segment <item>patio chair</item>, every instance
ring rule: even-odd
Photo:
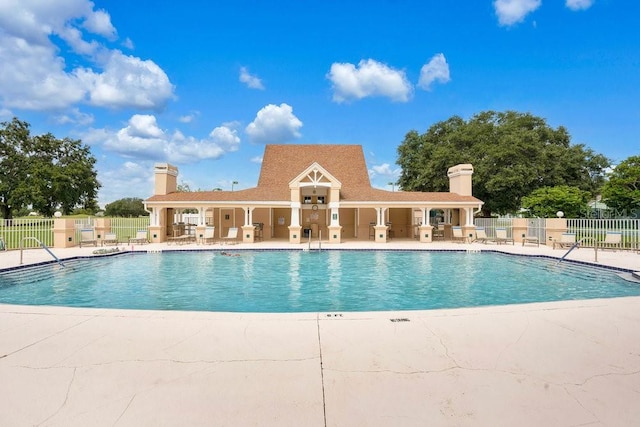
[[[572,246],[576,243],[576,233],[562,233],[559,240],[554,240],[553,243],[553,249],[560,248],[560,249],[573,247]]]
[[[612,249],[616,250],[621,249],[622,245],[622,233],[620,232],[606,231],[605,240],[601,242],[599,246],[603,249]]]
[[[474,242],[481,242],[485,244],[489,241],[489,237],[487,236],[486,231],[484,227],[477,227],[476,230],[476,236],[474,240]]]
[[[466,243],[468,242],[467,238],[464,234],[461,226],[453,226],[452,229],[452,241],[459,243]]]
[[[538,236],[530,235],[522,235],[522,246],[525,246],[526,243],[534,243],[539,247],[540,242]]]
[[[207,226],[205,229],[203,236],[201,240],[201,243],[206,244],[213,244],[215,240],[215,227],[211,226]]]
[[[112,232],[107,232],[109,233],[105,233],[104,239],[102,240],[102,244],[103,246],[108,245],[118,245],[118,239],[116,233]]]
[[[514,242],[514,239],[508,237],[507,230],[506,228],[497,228],[495,229],[496,233],[496,237],[495,240],[497,244],[501,244],[502,243],[506,244],[510,242],[513,246]]]
[[[435,227],[434,227],[432,232],[433,234],[433,240],[444,240],[445,236],[445,231],[444,224],[439,224]]]
[[[84,245],[90,245],[97,246],[97,241],[95,238],[93,229],[83,229],[81,230],[80,231],[81,235],[79,245],[81,247]]]
[[[223,236],[220,243],[222,244],[227,243],[232,244],[236,244],[237,242],[238,228],[236,227],[232,227],[228,229],[228,233],[227,236]]]
[[[141,244],[145,244],[149,243],[149,241],[147,237],[147,230],[137,230],[136,235],[136,236],[129,239],[129,244],[132,244],[136,243]]]

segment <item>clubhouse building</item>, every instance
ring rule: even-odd
[[[245,244],[275,239],[302,244],[310,239],[336,243],[348,240],[370,240],[383,243],[391,239],[415,239],[427,243],[436,238],[448,238],[452,226],[461,226],[466,236],[474,231],[473,217],[484,203],[472,196],[472,165],[462,164],[451,167],[447,172],[450,184],[449,192],[425,192],[391,191],[373,188],[370,182],[362,147],[358,145],[266,145],[259,179],[256,187],[234,191],[177,192],[178,168],[166,163],[155,164],[155,194],[143,202],[150,214],[149,236],[152,242],[165,242],[187,233],[201,239],[207,229],[213,228],[217,240],[227,237],[230,229],[238,229],[237,239]],[[196,220],[181,221],[184,211],[197,212]]]

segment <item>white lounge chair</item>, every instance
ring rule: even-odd
[[[468,241],[467,237],[465,236],[463,232],[462,227],[458,226],[453,226],[452,229],[452,241],[460,243],[467,243]]]
[[[237,242],[238,228],[236,227],[232,227],[230,228],[229,228],[227,236],[223,236],[220,243],[223,244],[223,243],[236,244]]]
[[[535,243],[538,247],[540,243],[539,238],[538,236],[528,235],[523,235],[522,238],[522,246],[523,246],[527,243]]]
[[[215,227],[211,226],[209,226],[205,228],[205,230],[203,236],[201,240],[201,243],[206,244],[213,244],[215,240]]]
[[[507,230],[506,228],[497,228],[495,229],[496,233],[496,237],[495,240],[497,244],[505,243],[505,244],[510,242],[513,246],[514,242],[514,239],[508,237]]]
[[[618,232],[606,231],[605,240],[599,244],[602,249],[615,249],[613,250],[621,249],[622,245],[622,233]]]
[[[109,233],[105,233],[105,235],[102,241],[102,245],[118,245],[118,239],[116,233],[112,232],[107,232]]]
[[[81,247],[84,245],[90,245],[97,246],[97,241],[95,238],[93,229],[83,229],[80,231],[81,235],[79,246]]]
[[[136,237],[133,237],[129,239],[129,244],[137,243],[140,244],[145,244],[149,243],[149,241],[147,237],[147,230],[138,230],[136,233]]]
[[[569,248],[575,244],[576,242],[576,233],[562,233],[559,240],[554,240],[553,243],[553,249],[560,248],[560,249],[565,248]]]
[[[476,230],[476,236],[474,240],[474,242],[481,242],[486,244],[489,239],[489,238],[486,233],[486,231],[484,227],[477,227]]]

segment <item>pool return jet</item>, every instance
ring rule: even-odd
[[[20,251],[20,265],[24,264],[23,263],[23,251],[24,247],[23,244],[25,240],[33,240],[37,242],[42,248],[50,254],[59,265],[63,268],[65,267],[61,260],[42,242],[38,239],[34,237],[25,237],[21,239],[19,247]]]

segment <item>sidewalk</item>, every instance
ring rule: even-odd
[[[116,310],[0,305],[0,425],[104,426],[177,425],[407,426],[638,425],[640,412],[640,297],[462,309],[399,312],[258,314]],[[521,253],[561,256],[564,252],[534,246],[438,244],[438,248],[506,250]],[[598,251],[600,262],[637,270],[640,254]],[[93,247],[54,252],[64,258],[91,254]],[[571,258],[593,262],[594,250],[582,249],[570,253]],[[15,265],[16,252],[0,253],[0,266]],[[46,259],[39,251],[24,251],[25,264]],[[395,242],[387,248],[426,247],[414,242]],[[140,250],[189,248],[147,245]],[[341,248],[358,247],[348,243]]]

